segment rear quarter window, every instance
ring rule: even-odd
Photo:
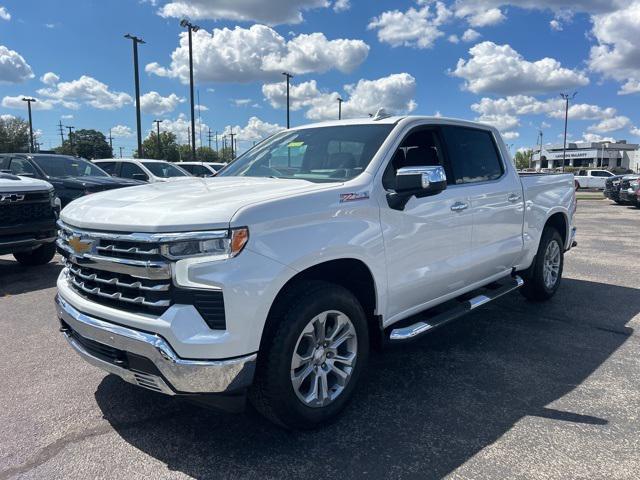
[[[441,130],[456,184],[465,184],[489,181],[498,179],[503,175],[504,169],[492,133],[486,130],[472,128],[451,126],[444,126]]]

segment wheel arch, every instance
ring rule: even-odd
[[[377,315],[379,304],[379,294],[375,279],[370,267],[362,260],[354,258],[339,258],[326,261],[310,266],[291,277],[280,289],[272,302],[262,334],[261,345],[272,333],[277,321],[278,308],[295,286],[303,282],[316,280],[323,281],[339,285],[350,291],[359,301],[366,315],[369,328],[369,336],[376,347],[382,335],[381,322]]]
[[[558,211],[549,216],[546,221],[544,226],[543,231],[548,227],[551,227],[557,230],[563,240],[565,249],[567,248],[567,244],[569,237],[569,222],[566,213]]]

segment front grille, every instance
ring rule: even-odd
[[[226,324],[223,295],[221,291],[207,291],[178,288],[172,284],[171,263],[160,254],[160,246],[156,243],[137,240],[134,234],[113,234],[102,232],[80,231],[61,225],[60,235],[57,243],[59,251],[65,258],[70,285],[78,293],[93,302],[121,310],[152,315],[160,316],[172,305],[193,305],[210,328],[225,330]]]
[[[27,200],[27,194],[25,194],[25,199],[19,202],[11,203],[5,203],[0,205],[0,226],[12,226],[42,220],[46,220],[55,218],[54,210],[51,204],[48,192],[45,192],[46,196],[45,200],[37,199],[37,194],[30,194],[28,198],[36,198]]]

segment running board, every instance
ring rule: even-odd
[[[405,327],[398,328],[391,330],[389,338],[392,341],[403,341],[413,339],[462,316],[475,309],[500,297],[521,287],[525,283],[521,277],[516,275],[515,277],[510,277],[508,282],[493,290],[489,290],[470,299],[461,301],[449,309],[430,318],[426,321],[419,321]]]

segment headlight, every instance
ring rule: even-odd
[[[181,234],[175,234],[175,240],[161,244],[161,251],[164,257],[174,260],[202,256],[218,257],[222,259],[232,258],[241,252],[249,239],[249,232],[247,227],[226,230],[203,232],[197,232]],[[180,239],[183,236],[184,240]]]

